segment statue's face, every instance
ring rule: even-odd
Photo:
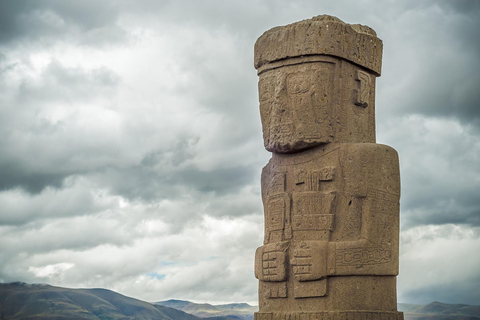
[[[327,62],[313,62],[286,66],[261,72],[259,82],[259,95],[261,116],[265,148],[269,151],[279,153],[291,153],[317,145],[331,142],[333,137],[332,123],[332,96],[334,64]]]

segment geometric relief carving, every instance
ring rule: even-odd
[[[293,207],[293,215],[307,215],[316,213],[315,211],[322,208],[322,204],[321,193],[317,192],[302,192],[298,193],[292,193]]]
[[[292,229],[295,230],[333,230],[333,220],[334,214],[319,214],[317,215],[294,215],[292,219]]]
[[[321,104],[325,107],[325,106],[329,105],[330,99],[330,85],[331,85],[330,81],[332,76],[334,66],[333,62],[326,65],[322,65],[319,69],[315,74],[316,78],[315,94],[320,97],[319,102]]]
[[[287,286],[286,282],[265,282],[261,284],[263,288],[263,292],[266,298],[287,298]]]
[[[372,206],[371,210],[375,213],[379,213],[388,214],[391,209],[392,211],[392,205],[394,209],[398,204],[398,196],[393,194],[378,190],[371,190],[368,195],[368,196],[372,198]]]
[[[328,223],[328,218],[333,212],[333,208],[335,197],[335,192],[325,193],[314,191],[307,191],[305,192],[295,192],[292,194],[293,210],[293,215],[303,215],[307,216],[312,215],[324,215],[324,217],[319,219],[319,222],[323,220],[325,224]]]
[[[291,99],[291,103],[297,106],[298,109],[295,110],[296,124],[296,134],[306,140],[318,138],[319,135],[318,124],[311,120],[315,118],[314,108],[314,104],[311,95],[306,94],[304,95],[300,95]]]
[[[319,177],[317,178],[321,181],[330,181],[334,179],[335,173],[335,168],[333,167],[327,167],[323,168],[319,171],[318,172]]]
[[[290,262],[293,268],[293,272],[295,279],[301,282],[319,280],[326,277],[327,242],[309,241],[302,241],[293,249],[293,256]]]
[[[310,89],[312,82],[312,75],[313,75],[310,71],[309,73],[293,74],[289,74],[287,77],[287,85],[288,93],[291,94],[296,94],[307,93]]]
[[[364,265],[372,265],[386,263],[390,262],[392,259],[392,254],[390,250],[378,247],[374,247],[370,248],[355,248],[343,249],[337,250],[336,255],[336,259],[335,264],[338,266],[351,266],[360,267]]]
[[[282,197],[271,197],[268,202],[267,213],[268,219],[267,221],[268,225],[267,227],[269,231],[278,230],[283,230],[284,226],[284,220],[287,202],[285,198],[281,196]]]
[[[294,110],[294,114],[296,129],[296,133],[304,139],[313,139],[317,137],[319,132],[318,128],[318,124],[311,119],[315,119],[314,105],[312,98],[311,90],[313,83],[313,72],[303,72],[300,74],[288,74],[286,82],[287,86],[287,90],[290,98],[289,105],[293,105],[297,107]]]
[[[274,194],[281,193],[285,192],[285,173],[281,172],[275,172],[274,174],[273,172],[271,179],[269,183],[268,193],[273,195]]]
[[[304,170],[296,170],[295,174],[294,175],[294,181],[296,185],[306,184],[305,183],[307,182],[308,173]]]
[[[299,70],[294,66],[286,66],[285,70],[271,69],[261,74],[259,85],[260,113],[261,113],[264,142],[266,149],[273,152],[287,153],[299,151],[318,144],[330,142],[334,136],[332,124],[329,114],[333,106],[332,84],[330,83],[335,63],[317,62]],[[297,71],[288,72],[293,69]]]
[[[355,94],[355,105],[363,107],[367,107],[370,99],[370,75],[364,71],[358,70],[356,72],[356,79],[359,83],[359,89],[354,90]]]
[[[266,226],[265,238],[266,242],[277,241],[282,241],[282,234],[284,239],[288,239],[291,238],[290,206],[290,198],[287,193],[281,193],[268,197],[265,215],[266,217],[266,221],[265,228]]]
[[[321,67],[317,70],[303,71],[296,73],[287,74],[286,81],[287,94],[289,98],[288,105],[295,106],[293,109],[293,115],[295,127],[295,132],[298,138],[308,141],[313,141],[325,135],[325,129],[326,119],[325,115],[327,106],[329,102],[328,86],[329,82],[321,80],[330,78],[330,69],[334,66],[329,64],[328,67]]]
[[[380,244],[385,242],[390,243],[395,240],[394,239],[393,235],[397,233],[395,224],[392,221],[392,217],[398,212],[399,208],[399,199],[398,195],[391,194],[383,191],[375,190],[371,190],[368,194],[368,198],[371,198],[371,207],[370,211],[376,217],[377,223],[378,228],[381,228],[385,230],[383,237],[377,239]]]
[[[326,167],[321,169],[308,172],[305,170],[299,170],[294,174],[295,184],[298,185],[303,185],[305,190],[314,191],[320,191],[320,181],[330,181],[334,180],[335,174],[335,167]]]

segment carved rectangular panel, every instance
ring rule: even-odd
[[[267,210],[268,222],[268,230],[272,231],[275,230],[283,230],[284,226],[284,222],[287,205],[287,201],[285,197],[279,196],[281,197],[273,197],[269,199]]]
[[[265,284],[266,288],[266,294],[267,298],[287,298],[288,294],[287,293],[287,286],[286,282],[279,282],[277,283],[273,282],[271,283]]]
[[[295,230],[333,230],[333,224],[334,214],[320,214],[318,215],[294,215],[292,219],[292,229]]]
[[[334,180],[335,174],[336,171],[334,167],[326,167],[319,170],[308,171],[303,169],[297,170],[294,174],[294,179],[295,185],[299,186],[303,186],[303,189],[307,191],[320,191],[321,187],[320,183],[323,181],[330,181]]]
[[[319,177],[317,178],[321,181],[330,181],[334,179],[336,170],[335,169],[334,167],[325,167],[318,171]]]
[[[359,82],[358,87],[359,88],[355,90],[355,105],[357,105],[363,107],[367,107],[370,99],[370,75],[364,71],[358,70],[356,72],[356,81],[358,81]]]
[[[313,191],[307,192],[296,192],[292,194],[293,206],[293,216],[298,215],[327,215],[331,214],[335,198],[335,193],[324,193]]]
[[[265,298],[273,299],[280,298],[287,298],[288,296],[287,286],[286,282],[260,282],[260,290]]]
[[[354,248],[350,249],[337,250],[336,257],[336,262],[335,262],[337,266],[353,266],[360,267],[364,265],[372,265],[386,263],[390,262],[392,259],[392,254],[390,250],[381,248]]]
[[[288,193],[280,193],[267,198],[267,202],[265,216],[265,242],[267,243],[273,241],[280,241],[291,238],[291,230],[290,207],[290,198]]]
[[[328,64],[319,65],[314,69],[308,71],[296,72],[288,74],[286,80],[287,93],[289,97],[288,105],[294,106],[293,115],[296,133],[298,137],[307,141],[316,139],[325,134],[326,128],[331,129],[326,115],[330,106],[331,97],[330,88],[330,80],[332,73],[333,64]]]

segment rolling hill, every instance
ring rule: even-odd
[[[77,319],[82,320],[134,320],[200,320],[195,316],[179,310],[158,305],[153,305],[147,302],[131,298],[106,289],[70,289],[41,284],[28,284],[16,282],[7,284],[0,284],[0,319],[23,320],[42,320],[46,319],[65,320]]]
[[[480,306],[473,306],[462,304],[448,304],[435,301],[427,305],[404,304],[398,303],[398,310],[405,312],[405,320],[480,320]]]
[[[0,320],[44,320],[48,319],[59,320],[168,320],[253,320],[253,313],[259,308],[243,303],[237,303],[220,305],[200,304],[182,300],[170,300],[151,303],[128,297],[107,289],[71,289],[52,286],[45,284],[29,284],[16,282],[5,284],[0,283]],[[461,304],[449,304],[438,302],[433,302],[427,305],[398,304],[398,310],[405,312],[405,320],[480,320],[480,306],[473,306]]]
[[[220,305],[213,305],[205,303],[203,304],[199,304],[182,300],[168,300],[164,301],[154,302],[154,305],[160,305],[177,309],[194,315],[201,318],[223,317],[248,320],[252,320],[254,312],[258,311],[258,307],[243,303],[236,303]]]

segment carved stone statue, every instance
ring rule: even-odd
[[[375,81],[381,70],[382,42],[370,27],[346,24],[333,16],[319,16],[286,26],[273,28],[262,35],[255,44],[255,66],[258,71],[260,109],[265,148],[272,153],[272,158],[263,170],[261,181],[265,220],[264,245],[256,249],[255,274],[259,281],[259,311],[255,315],[255,320],[294,320],[378,319],[403,320],[403,313],[397,311],[396,292],[396,278],[398,271],[400,177],[397,152],[390,147],[375,143]]]

